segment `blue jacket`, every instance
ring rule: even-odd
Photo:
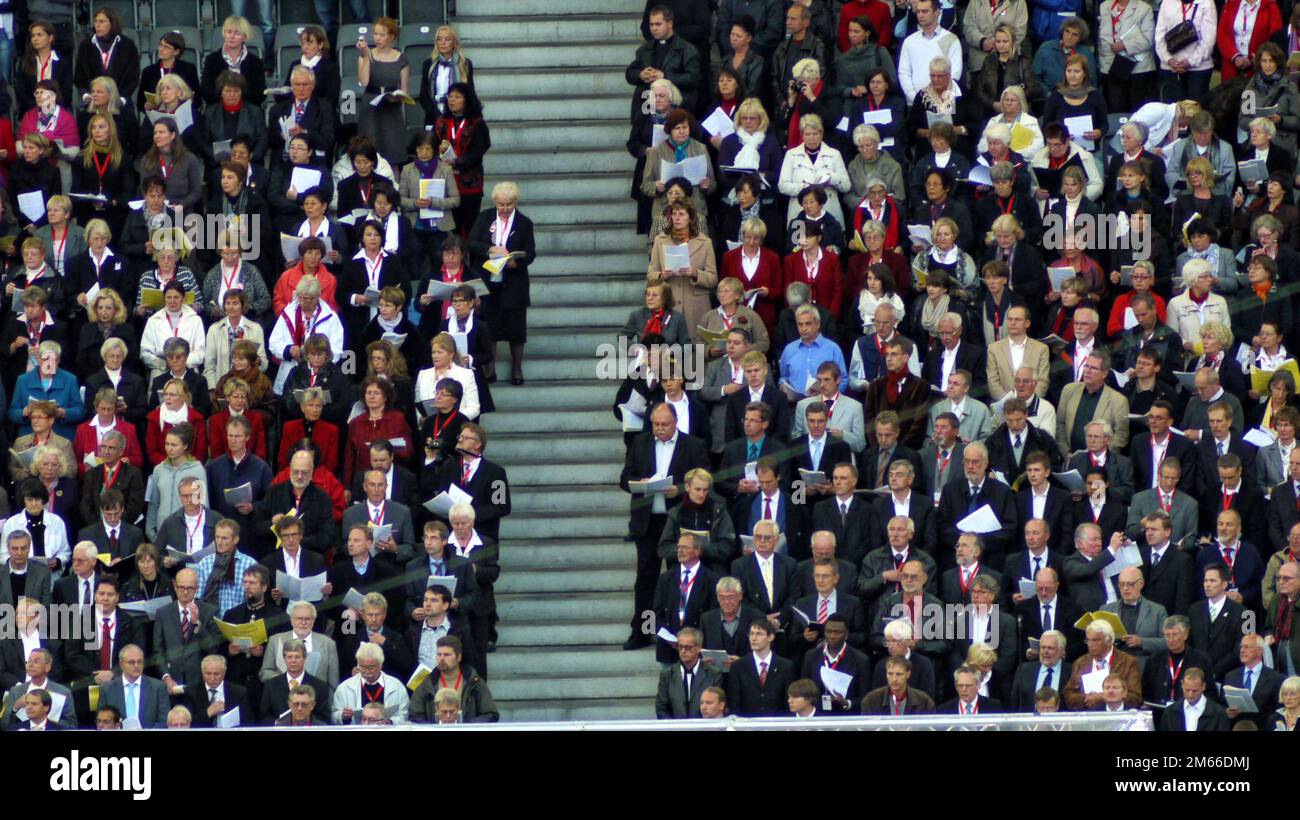
[[[1044,87],[1045,93],[1049,94],[1063,81],[1066,56],[1059,41],[1059,22],[1065,18],[1054,17],[1052,23],[1056,28],[1051,39],[1042,44],[1035,55],[1032,70]],[[1081,44],[1074,50],[1088,60],[1090,82],[1095,88],[1098,84],[1098,62],[1094,51],[1090,45]],[[1040,11],[1035,7],[1033,20],[1037,21]],[[1079,0],[1066,0],[1067,3],[1077,3]]]
[[[58,369],[48,389],[42,387],[39,372],[34,369],[22,375],[16,381],[14,395],[9,406],[9,420],[19,426],[18,436],[32,433],[31,425],[23,415],[23,411],[29,402],[29,398],[52,401],[66,411],[66,416],[54,423],[53,432],[71,441],[75,438],[77,424],[86,418],[86,406],[81,397],[76,377],[66,370]]]
[[[1075,16],[1082,16],[1083,8],[1083,0],[1035,0],[1030,6],[1029,30],[1034,37],[1045,45],[1052,41],[1058,41],[1057,51],[1059,52],[1059,35],[1061,24],[1068,18],[1061,15],[1072,11]],[[1097,83],[1094,76],[1093,83]]]

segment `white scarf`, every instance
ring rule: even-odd
[[[322,58],[322,54],[318,53],[317,55],[311,58],[300,57],[300,64],[310,69],[314,69]]]
[[[189,408],[188,404],[183,404],[175,411],[170,410],[165,404],[161,404],[159,409],[160,427],[164,430],[168,424],[178,424],[188,421]]]
[[[946,252],[939,250],[937,246],[932,246],[930,255],[937,263],[946,265],[951,264],[956,264],[959,259],[959,250],[955,245]]]
[[[751,134],[742,129],[737,129],[736,134],[742,146],[732,163],[733,167],[758,169],[760,165],[760,158],[758,150],[766,138],[766,134],[762,132]]]

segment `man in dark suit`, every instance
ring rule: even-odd
[[[699,703],[701,694],[709,687],[723,685],[722,673],[702,663],[700,659],[703,637],[700,631],[693,627],[684,627],[677,635],[677,662],[665,667],[660,673],[655,705],[657,719],[697,718],[701,716]]]
[[[70,605],[77,604],[88,605],[93,603],[95,590],[100,574],[99,568],[101,564],[98,559],[93,546],[86,544],[79,544],[73,547],[70,563],[72,571],[55,582],[53,593],[53,603],[58,604]]]
[[[290,510],[302,523],[302,547],[323,557],[333,552],[335,545],[338,541],[339,529],[333,517],[333,506],[328,494],[312,480],[315,467],[312,452],[299,450],[290,457],[289,481],[273,484],[257,507],[257,532],[263,534],[262,543],[258,545],[260,555],[267,556],[275,551],[275,534],[272,529]]]
[[[228,610],[221,617],[224,622],[235,625],[263,621],[268,637],[290,629],[288,616],[284,609],[283,596],[273,597],[271,588],[271,574],[266,566],[255,564],[243,571],[242,582],[243,602]],[[261,685],[258,676],[266,645],[243,648],[237,643],[232,642],[225,646],[223,653],[227,659],[226,678],[247,689],[249,702],[254,706],[260,702]],[[300,556],[312,555],[297,547]],[[251,713],[246,713],[252,721],[256,716]],[[301,538],[295,538],[295,544],[299,544]]]
[[[1068,682],[1070,667],[1064,657],[1065,643],[1064,635],[1055,629],[1041,633],[1037,659],[1021,663],[1014,676],[1009,707],[1012,711],[1030,713],[1035,712],[1036,694],[1042,688],[1054,689],[1060,696]]]
[[[8,557],[0,569],[0,604],[15,605],[19,597],[29,597],[47,606],[52,602],[51,575],[47,563],[30,560],[31,546],[31,535],[24,529],[15,529],[8,534],[6,541]]]
[[[736,659],[748,652],[749,625],[755,620],[765,620],[765,612],[743,600],[742,584],[734,576],[719,580],[715,586],[717,606],[703,613],[700,628],[703,638],[703,648],[713,650],[725,650],[731,658]],[[719,672],[724,674],[729,670],[718,668]]]
[[[389,526],[391,530],[387,538],[375,542],[377,560],[399,571],[415,556],[415,543],[417,536],[414,528],[412,511],[402,503],[387,498],[387,484],[384,472],[374,469],[364,471],[364,495],[354,497],[354,503],[344,511],[341,523],[342,532],[346,534],[353,525],[360,523],[374,527]]]
[[[1206,696],[1206,675],[1204,671],[1194,668],[1189,668],[1183,673],[1181,687],[1183,696],[1166,709],[1160,719],[1159,731],[1168,732],[1189,732],[1190,721],[1195,719],[1195,728],[1190,730],[1199,732],[1230,731],[1230,721],[1224,708]]]
[[[921,492],[913,492],[916,471],[912,464],[905,460],[898,460],[890,465],[888,475],[888,493],[876,496],[873,504],[877,529],[871,543],[882,544],[893,544],[889,528],[894,518],[901,517],[909,521],[909,543],[912,549],[919,550],[936,559],[938,555],[939,530],[936,512],[932,497]]]
[[[305,645],[300,639],[292,638],[282,644],[282,655],[286,671],[263,681],[259,718],[263,725],[271,725],[289,709],[289,698],[293,688],[299,685],[309,686],[316,692],[316,701],[313,716],[318,721],[328,723],[330,705],[332,701],[332,688],[326,681],[306,672],[305,668],[307,653]]]
[[[296,578],[310,578],[326,571],[324,559],[320,554],[303,548],[304,534],[302,521],[291,516],[282,518],[276,529],[282,547],[265,556],[262,564],[268,569],[272,580],[276,577],[275,573],[281,572]],[[270,590],[270,596],[282,606],[287,604],[282,590],[277,587]]]
[[[1196,555],[1197,572],[1203,572],[1209,565],[1222,564],[1228,568],[1229,596],[1246,608],[1258,614],[1262,612],[1262,585],[1265,569],[1265,563],[1257,548],[1252,544],[1241,539],[1242,525],[1240,514],[1236,509],[1225,509],[1217,515],[1217,540],[1204,545]]]
[[[114,706],[125,719],[137,718],[142,728],[158,728],[166,725],[169,702],[167,687],[162,681],[144,675],[145,661],[143,650],[138,646],[129,643],[118,652],[120,674],[100,689],[100,705]]]
[[[746,466],[768,457],[782,466],[781,483],[788,484],[788,478],[784,474],[784,462],[787,446],[783,438],[769,433],[772,428],[773,411],[766,403],[754,402],[744,407],[743,435],[729,442],[723,447],[720,468],[716,476],[715,489],[726,500],[733,522],[745,520],[759,489],[756,474],[750,478]]]
[[[113,561],[133,558],[139,545],[145,541],[143,530],[129,522],[125,517],[122,494],[114,487],[100,493],[99,510],[95,517],[84,519],[89,523],[77,533],[77,542],[88,541],[94,544],[98,552],[111,555]],[[126,565],[109,566],[106,571],[117,572],[124,577]]]
[[[732,561],[731,576],[741,580],[745,594],[745,601],[763,611],[769,620],[779,620],[785,613],[786,606],[792,602],[799,591],[798,577],[796,573],[797,564],[791,557],[774,551],[780,539],[779,527],[769,518],[755,524],[754,541],[754,551]]]
[[[934,417],[932,435],[921,449],[920,454],[922,469],[920,475],[922,479],[921,490],[937,500],[944,485],[952,481],[960,479],[962,475],[960,460],[957,456],[960,450],[959,429],[960,422],[956,415],[950,412],[943,412]]]
[[[694,468],[708,468],[708,454],[699,439],[679,433],[676,427],[676,413],[670,404],[659,403],[649,413],[653,431],[638,435],[629,449],[620,479],[620,487],[631,494],[630,482],[647,480],[655,477],[670,478],[673,484],[662,492],[632,494],[629,529],[637,548],[637,569],[634,587],[634,612],[625,649],[637,649],[651,644],[651,637],[642,631],[642,613],[652,610],[654,591],[662,562],[657,551],[668,508],[681,502],[686,474]]]
[[[277,123],[287,117],[310,136],[315,158],[319,163],[327,162],[335,142],[336,118],[334,108],[330,101],[317,95],[315,74],[301,75],[296,86],[291,85],[292,97],[275,102],[271,112]],[[287,146],[282,132],[277,127],[274,134],[268,134],[270,154],[288,163]],[[299,116],[294,108],[299,104],[304,112]]]
[[[1086,651],[1083,632],[1074,625],[1083,613],[1076,603],[1067,596],[1060,594],[1060,575],[1056,569],[1048,566],[1038,571],[1035,580],[1036,595],[1015,602],[1014,612],[1021,632],[1021,658],[1032,660],[1035,656],[1029,645],[1029,638],[1040,639],[1045,632],[1054,630],[1062,634],[1064,642],[1061,648],[1065,661],[1071,663]]]
[[[960,321],[955,322],[948,316],[943,316],[938,323],[940,345],[927,355],[922,366],[922,377],[937,394],[946,390],[948,376],[957,370],[964,370],[974,375],[975,382],[972,388],[978,394],[986,378],[986,353],[983,345],[963,341]]]
[[[110,682],[119,671],[117,664],[118,652],[128,644],[143,645],[145,627],[143,620],[129,615],[118,608],[119,596],[119,585],[114,577],[105,575],[99,578],[96,586],[93,622],[97,641],[69,640],[63,642],[63,677],[73,694],[73,704],[84,722],[90,715],[88,694],[90,685],[103,686]]]
[[[15,709],[19,706],[25,707],[26,719],[14,723],[9,728],[14,731],[53,731],[62,730],[66,728],[50,718],[50,711],[53,706],[53,698],[50,692],[42,689],[29,689],[24,695],[21,703],[15,705]]]
[[[396,463],[392,443],[386,439],[379,439],[370,444],[370,459],[371,469],[384,473],[386,478],[386,498],[403,505],[413,511],[422,500],[418,496],[419,482],[413,473]],[[365,496],[364,479],[364,471],[358,471],[353,478],[350,491],[352,500],[360,500]]]
[[[979,672],[972,667],[962,665],[953,674],[956,697],[939,705],[936,710],[936,714],[972,715],[1001,713],[1003,709],[1001,701],[990,697],[979,695]]]
[[[1002,409],[1004,423],[998,426],[985,441],[989,453],[990,469],[1002,473],[1008,483],[1014,483],[1026,469],[1029,457],[1035,453],[1042,453],[1046,458],[1048,475],[1063,464],[1063,458],[1053,435],[1030,424],[1024,402],[1017,398],[1007,399]]]
[[[1191,626],[1190,639],[1191,645],[1206,652],[1209,656],[1213,665],[1212,671],[1216,679],[1222,680],[1236,664],[1241,639],[1246,630],[1244,621],[1245,611],[1243,605],[1229,597],[1229,571],[1224,564],[1212,564],[1204,569],[1202,575],[1202,587],[1206,597],[1192,605],[1189,616]]]
[[[857,567],[845,559],[837,557],[837,540],[831,530],[815,530],[810,540],[811,557],[799,562],[796,567],[797,597],[814,594],[816,590],[813,573],[816,562],[823,559],[831,561],[836,565],[840,577],[835,588],[843,594],[856,595],[855,589],[858,575]]]
[[[181,480],[181,494],[184,502],[181,507],[159,522],[154,544],[165,557],[168,547],[187,553],[196,552],[215,542],[215,529],[222,516],[200,503],[201,491],[198,479],[187,478]],[[188,521],[195,521],[197,516],[200,523],[201,531],[189,525]]]
[[[731,442],[746,434],[744,420],[750,406],[756,403],[766,404],[770,411],[768,428],[775,439],[786,440],[792,428],[791,408],[786,397],[776,385],[769,380],[769,369],[766,359],[757,351],[751,351],[741,358],[745,381],[741,388],[726,397],[724,430],[727,441]]]
[[[823,627],[824,640],[804,654],[801,669],[801,678],[814,681],[818,687],[822,698],[820,706],[822,711],[831,714],[860,714],[862,697],[868,691],[872,677],[872,666],[867,654],[847,644],[851,627],[844,615],[834,614],[829,616]],[[845,693],[833,692],[826,686],[820,671],[823,666],[852,677]]]
[[[1114,561],[1116,551],[1123,546],[1124,540],[1122,533],[1114,534],[1109,545],[1103,546],[1100,528],[1086,522],[1075,530],[1075,552],[1064,559],[1063,566],[1064,581],[1074,601],[1083,612],[1097,611],[1104,604],[1118,599],[1118,592],[1113,577],[1104,575],[1105,568]]]
[[[764,520],[774,521],[782,535],[780,551],[798,560],[808,557],[807,526],[810,510],[806,504],[795,504],[793,493],[783,489],[779,482],[779,469],[774,460],[764,458],[759,461],[756,472],[759,491],[750,503],[746,516],[742,518],[738,529],[741,535],[753,535],[757,525]]]
[[[1241,458],[1232,452],[1218,459],[1214,467],[1215,473],[1202,472],[1202,476],[1217,475],[1218,482],[1207,482],[1202,491],[1199,504],[1201,533],[1216,533],[1219,513],[1231,509],[1238,513],[1241,524],[1241,536],[1243,540],[1258,547],[1267,544],[1268,503],[1262,489],[1244,478],[1247,474],[1253,478],[1253,473],[1244,473]]]
[[[813,573],[814,589],[812,593],[794,601],[792,616],[786,627],[788,645],[786,654],[793,658],[800,658],[822,640],[822,631],[827,619],[835,613],[843,616],[849,628],[848,642],[857,649],[864,649],[866,644],[867,612],[857,597],[838,591],[839,573],[835,560],[823,558],[814,560]],[[800,613],[809,620],[806,624]]]
[[[807,434],[790,441],[790,457],[792,462],[791,479],[799,478],[803,475],[801,471],[820,472],[829,478],[835,466],[844,463],[852,463],[853,455],[851,448],[844,440],[831,437],[827,431],[828,417],[826,405],[818,400],[806,407],[805,418]],[[811,505],[834,493],[829,480],[823,484],[805,486],[804,490],[809,497],[807,504]]]
[[[509,486],[505,468],[483,457],[487,440],[486,430],[478,424],[470,423],[463,426],[457,441],[457,455],[444,461],[437,472],[434,493],[442,492],[454,485],[470,495],[476,516],[476,527],[481,534],[499,543],[500,520],[511,513]]]
[[[874,665],[869,692],[888,685],[886,659],[896,657],[907,660],[911,665],[909,685],[913,688],[923,692],[933,700],[937,694],[937,683],[934,663],[926,656],[914,650],[916,644],[912,625],[907,619],[896,619],[885,626],[883,639],[884,657]]]
[[[909,369],[909,360],[913,352],[913,342],[898,335],[886,345],[886,374],[869,383],[864,398],[864,420],[868,427],[874,427],[874,421],[880,413],[890,411],[898,415],[900,442],[914,451],[923,446],[931,398],[930,386],[922,379],[912,376]]]
[[[1019,526],[1014,496],[1008,486],[988,476],[988,450],[982,443],[974,442],[965,446],[963,453],[963,469],[965,480],[951,483],[943,488],[938,508],[939,539],[944,543],[956,545],[960,533],[957,524],[987,504],[999,523],[998,529],[982,535],[984,560],[994,566],[1001,566]],[[953,566],[954,560],[952,552],[940,550],[937,559],[941,569]]]
[[[169,694],[180,695],[184,686],[201,679],[201,658],[221,647],[223,639],[214,622],[219,613],[213,604],[195,600],[198,587],[197,573],[193,569],[185,568],[176,573],[174,580],[175,604],[164,607],[156,612],[153,635],[154,665]]]
[[[709,409],[691,393],[687,393],[684,388],[684,380],[678,376],[666,376],[662,383],[665,391],[664,402],[673,405],[677,413],[677,425],[679,433],[692,435],[703,443],[707,451],[712,447],[712,429]],[[651,432],[651,424],[647,417],[643,428],[644,432]]]
[[[989,695],[1005,701],[1009,696],[1011,679],[1019,659],[1019,643],[1016,618],[996,605],[1000,592],[999,582],[991,575],[973,576],[970,586],[970,606],[955,618],[965,621],[952,642],[948,668],[955,669],[967,663],[967,655],[973,644],[980,643],[994,650],[996,655],[988,688]]]
[[[1256,460],[1259,448],[1245,441],[1242,434],[1233,430],[1234,409],[1226,402],[1217,402],[1208,409],[1207,414],[1211,436],[1202,435],[1195,446],[1198,462],[1199,491],[1204,494],[1218,483],[1220,459],[1229,454],[1237,456],[1243,475],[1256,476]],[[1193,487],[1184,480],[1184,486]]]
[[[922,562],[928,581],[928,592],[937,592],[939,575],[935,561],[927,552],[911,547],[913,521],[900,515],[889,520],[887,544],[870,552],[864,559],[854,592],[870,610],[882,597],[901,591],[901,566],[909,560],[916,560]]]
[[[1191,493],[1198,494],[1200,485],[1198,471],[1201,459],[1196,446],[1185,436],[1174,434],[1171,430],[1175,416],[1172,404],[1164,400],[1157,400],[1152,405],[1147,415],[1148,432],[1137,435],[1130,446],[1135,492],[1157,487],[1159,463],[1170,457],[1176,458],[1183,467],[1181,486]]]
[[[862,714],[873,715],[896,715],[926,714],[935,712],[935,704],[933,699],[923,691],[908,684],[912,671],[912,663],[906,657],[892,656],[884,662],[886,685],[873,690],[863,697]]]
[[[700,563],[701,546],[693,535],[684,533],[679,536],[676,549],[677,564],[659,576],[654,597],[654,610],[657,627],[676,636],[685,627],[699,627],[701,614],[709,607],[717,577]],[[656,658],[662,663],[671,664],[675,655],[674,646],[662,637],[657,637]]]
[[[1143,668],[1142,683],[1144,700],[1155,704],[1170,703],[1176,700],[1181,689],[1182,676],[1185,670],[1199,668],[1205,672],[1209,691],[1217,691],[1212,670],[1213,666],[1211,659],[1206,653],[1189,645],[1190,621],[1185,615],[1170,615],[1164,622],[1163,631],[1166,647],[1153,653]]]
[[[1227,715],[1234,725],[1242,721],[1251,721],[1263,730],[1266,722],[1278,706],[1280,689],[1285,676],[1264,665],[1263,660],[1266,645],[1262,634],[1250,633],[1242,637],[1239,650],[1240,666],[1228,673],[1223,682],[1225,687],[1229,686],[1249,690],[1257,711],[1253,714],[1240,712],[1237,708],[1228,706]]]
[[[383,650],[382,672],[402,680],[408,679],[417,666],[404,634],[395,626],[405,626],[401,617],[389,618],[387,597],[377,592],[370,592],[364,596],[364,604],[361,609],[361,622],[352,629],[340,629],[336,643],[341,670],[351,670],[357,667],[357,652],[365,643],[373,643]]]
[[[413,668],[421,662],[432,669],[437,667],[437,644],[442,637],[453,636],[460,640],[462,647],[462,655],[468,665],[471,658],[476,664],[483,661],[482,654],[475,643],[469,619],[460,613],[453,613],[450,609],[452,599],[450,590],[444,586],[437,584],[424,589],[421,600],[421,606],[417,611],[420,617],[408,626],[404,637]]]
[[[940,596],[945,603],[965,605],[970,603],[971,585],[975,578],[982,575],[992,577],[1001,586],[1001,573],[990,567],[982,560],[983,546],[981,537],[973,533],[962,533],[957,539],[955,544],[956,566],[943,572],[939,585]]]
[[[792,661],[779,657],[771,648],[777,634],[777,628],[765,619],[752,622],[750,626],[749,639],[750,653],[734,662],[727,677],[728,704],[733,714],[744,717],[780,716],[787,713],[785,698],[788,686],[794,679],[796,667]]]
[[[872,435],[869,439],[869,445],[860,456],[858,463],[860,467],[859,488],[870,489],[888,486],[890,466],[897,460],[904,459],[912,465],[915,478],[923,475],[923,463],[918,451],[900,441],[900,426],[897,414],[891,411],[884,411],[876,416],[871,424]]]
[[[1139,545],[1145,579],[1144,596],[1164,607],[1168,614],[1187,614],[1194,599],[1198,596],[1193,558],[1171,543],[1172,525],[1168,514],[1161,510],[1155,510],[1141,522],[1146,535],[1145,544]]]
[[[1020,521],[1027,522],[1033,518],[1046,522],[1050,531],[1051,546],[1058,554],[1069,550],[1074,521],[1073,504],[1070,493],[1052,485],[1050,480],[1052,469],[1048,454],[1036,451],[1027,456],[1024,463],[1025,485],[1015,495],[1016,510]]]
[[[330,594],[322,604],[322,611],[335,618],[341,630],[347,630],[343,620],[351,617],[358,621],[361,615],[343,604],[343,597],[352,589],[364,596],[371,592],[379,592],[388,602],[387,616],[391,626],[400,623],[396,614],[404,602],[397,571],[392,565],[371,557],[371,550],[374,544],[370,527],[363,523],[355,523],[348,529],[346,547],[348,559],[335,562],[329,571]],[[355,622],[353,628],[360,628]]]
[[[1077,470],[1085,479],[1090,471],[1101,470],[1106,480],[1108,499],[1127,506],[1135,491],[1134,466],[1130,459],[1111,447],[1113,433],[1106,422],[1090,422],[1085,429],[1085,451],[1072,454],[1067,461],[1067,469]],[[1149,478],[1146,484],[1140,485],[1140,489],[1146,489],[1152,486]]]
[[[1272,489],[1267,512],[1268,543],[1277,547],[1288,542],[1289,533],[1294,525],[1300,522],[1300,447],[1296,447],[1291,452],[1288,458],[1290,480],[1276,486]]]
[[[123,459],[126,446],[126,436],[115,430],[105,435],[99,446],[98,456],[103,462],[87,470],[83,476],[80,496],[80,510],[82,522],[88,523],[98,519],[103,505],[103,493],[107,488],[116,491],[124,508],[124,519],[128,524],[137,521],[145,512],[145,495],[146,483],[140,466],[127,463]]]
[[[183,700],[192,714],[192,725],[196,727],[216,727],[221,717],[237,709],[239,713],[237,725],[248,726],[255,725],[256,717],[252,711],[247,689],[243,686],[226,680],[227,663],[221,655],[211,655],[204,658],[201,666],[203,678],[186,685]]]
[[[469,560],[453,554],[447,547],[448,526],[438,521],[428,521],[423,528],[423,552],[407,563],[405,570],[406,583],[404,614],[416,621],[423,620],[424,615],[420,611],[423,605],[424,595],[430,577],[451,577],[455,579],[451,609],[462,615],[472,612],[477,604],[478,590],[476,575]],[[476,668],[481,668],[475,663],[469,663]]]
[[[1020,581],[1025,580],[1033,583],[1042,569],[1050,568],[1060,577],[1064,559],[1063,550],[1057,547],[1058,542],[1046,521],[1029,515],[1025,520],[1022,537],[1026,549],[1010,554],[1001,569],[1004,589],[1004,598],[1014,605],[1020,605],[1023,600],[1019,592]],[[1066,533],[1066,544],[1070,543],[1073,534],[1071,526]]]

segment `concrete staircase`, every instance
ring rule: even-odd
[[[507,179],[520,185],[520,207],[536,224],[538,260],[531,269],[533,300],[525,365],[526,388],[494,384],[497,411],[486,418],[490,457],[508,466],[514,510],[502,525],[502,574],[496,590],[500,617],[498,651],[490,657],[490,686],[506,721],[651,718],[657,668],[651,651],[622,652],[632,611],[634,547],[625,541],[628,497],[616,487],[623,459],[622,436],[610,410],[617,382],[597,380],[598,346],[612,343],[630,308],[640,303],[646,266],[645,240],[635,234],[635,204],[628,196],[633,163],[625,149],[631,92],[622,74],[639,41],[640,0],[477,0],[453,21],[475,66],[475,82],[491,128],[492,148],[486,157],[487,187]],[[498,373],[508,375],[508,350],[500,346]]]

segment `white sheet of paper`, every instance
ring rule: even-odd
[[[426,588],[437,586],[443,586],[447,588],[453,597],[455,597],[457,586],[457,578],[454,576],[442,576],[430,575],[427,580]]]
[[[623,407],[637,414],[643,414],[648,407],[648,403],[645,396],[633,389]]]
[[[1091,140],[1085,139],[1082,135],[1086,132],[1094,129],[1093,119],[1091,115],[1081,115],[1083,116],[1068,117],[1063,120],[1063,124],[1073,140],[1086,150],[1091,151],[1095,149],[1095,143]]]
[[[942,122],[952,124],[952,115],[947,113],[938,113],[926,111],[927,128],[931,128],[937,123]]]
[[[1060,266],[1060,267],[1053,266],[1048,268],[1048,272],[1051,283],[1052,292],[1060,292],[1065,281],[1077,275],[1073,267]]]
[[[298,166],[294,168],[291,175],[290,183],[290,187],[301,194],[308,190],[319,186],[322,178],[322,172],[317,169]]]
[[[1235,708],[1242,713],[1258,713],[1258,708],[1249,690],[1243,687],[1237,687],[1224,685],[1222,690],[1229,708]]]
[[[450,334],[454,340],[457,351],[461,356],[465,356],[469,355],[468,346],[468,334],[465,332],[451,332]]]
[[[757,482],[757,477],[756,470],[758,461],[751,461],[746,463],[744,471],[744,479]]]
[[[45,201],[45,194],[42,190],[18,194],[18,204],[20,212],[32,223],[44,217],[46,212]]]
[[[872,111],[865,111],[863,114],[863,123],[874,125],[886,125],[892,123],[892,113],[890,109],[882,108]]]
[[[990,175],[990,170],[986,165],[978,164],[971,168],[968,178],[968,182],[979,185],[992,186],[993,182]]]
[[[420,198],[439,199],[445,198],[446,181],[440,177],[432,179],[421,179],[419,185],[419,192]],[[419,212],[419,218],[432,220],[441,218],[444,214],[443,210],[432,208],[421,208]]]
[[[931,226],[922,224],[914,224],[908,226],[908,230],[909,238],[914,242],[918,242],[928,246],[933,244]]]
[[[1034,598],[1036,595],[1035,581],[1025,578],[1020,578],[1018,582],[1018,592],[1026,599]]]
[[[364,606],[364,596],[354,588],[350,588],[344,598],[343,603],[345,607],[361,610]]]
[[[1124,314],[1123,321],[1124,330],[1129,330],[1138,325],[1138,321],[1132,308],[1133,307],[1127,307]]]
[[[652,147],[656,147],[664,142],[668,137],[667,132],[661,127],[655,127],[652,132]]]
[[[122,731],[139,731],[144,729],[138,717],[131,717],[129,718],[124,718],[122,722]]]
[[[1084,490],[1084,479],[1077,469],[1072,469],[1068,471],[1053,473],[1053,476],[1059,480],[1069,492],[1078,492],[1082,493]]]
[[[146,616],[151,620],[155,620],[157,612],[174,601],[169,597],[160,597],[140,601],[126,602],[119,605],[119,608],[125,611],[135,613]]]
[[[958,522],[956,526],[959,532],[986,534],[1001,529],[1001,524],[996,515],[988,504],[985,504]]]
[[[734,122],[718,107],[701,123],[702,127],[712,136],[719,137],[725,137],[735,133]]]
[[[677,636],[665,627],[661,627],[656,634],[657,637],[669,643],[675,644],[678,640]]]
[[[1136,545],[1131,543],[1123,546],[1116,550],[1114,560],[1104,568],[1103,574],[1109,577],[1118,575],[1123,569],[1133,566],[1140,566],[1142,562],[1141,556]]]
[[[1086,673],[1080,677],[1080,681],[1084,694],[1101,694],[1104,681],[1108,674],[1107,669],[1102,669]]]
[[[662,267],[666,270],[683,270],[691,267],[689,247],[685,244],[680,245],[664,245],[662,253]]]
[[[1129,380],[1128,374],[1124,371],[1119,369],[1114,369],[1111,371],[1114,375],[1117,383],[1121,389],[1125,387]]]
[[[327,573],[322,572],[314,576],[299,578],[289,575],[280,569],[276,571],[275,587],[281,590],[285,597],[291,600],[301,600],[316,603],[324,598],[323,587],[327,582]]]
[[[237,706],[232,709],[218,716],[217,723],[217,728],[221,728],[225,729],[238,727],[240,724],[240,707]]]
[[[661,160],[660,175],[660,180],[666,182],[677,177],[685,178],[694,185],[708,177],[709,165],[708,155],[699,155],[692,157],[688,157],[680,162],[673,163],[666,160]]]
[[[642,481],[629,481],[629,488],[633,494],[648,494],[661,493],[673,485],[672,476],[665,476],[663,477],[657,477]]]
[[[1244,437],[1244,440],[1260,448],[1269,446],[1275,443],[1275,436],[1271,433],[1263,428],[1257,427],[1247,432]]]
[[[839,671],[823,664],[820,668],[820,677],[827,690],[833,694],[845,698],[853,679],[852,675]]]
[[[847,132],[849,125],[849,120],[847,115],[843,115],[839,121],[836,126],[836,130],[841,131]]]
[[[223,492],[226,502],[232,506],[236,507],[240,505],[252,502],[253,490],[250,482],[246,482],[236,487],[225,488]]]

